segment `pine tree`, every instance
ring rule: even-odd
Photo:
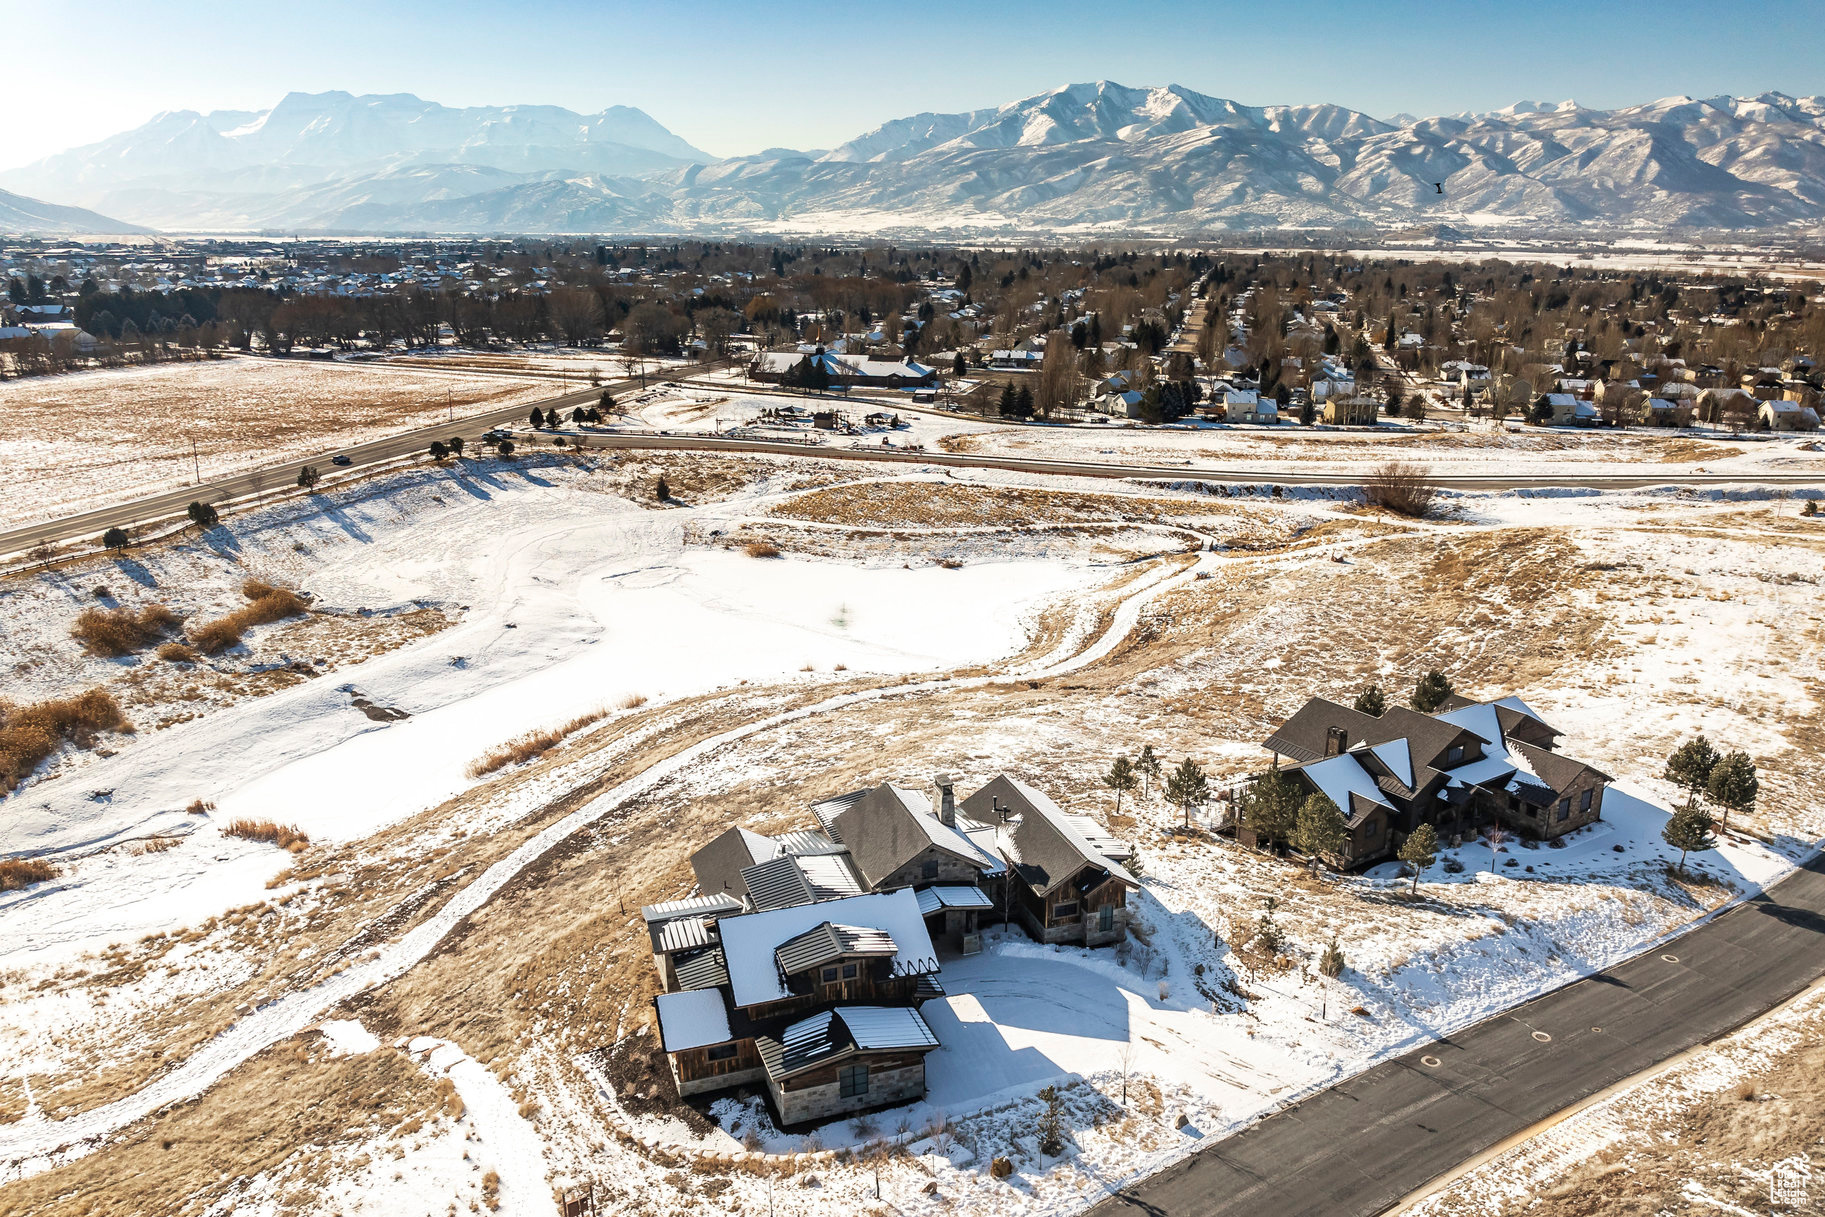
[[[1378,685],[1370,685],[1356,697],[1352,707],[1358,712],[1380,718],[1385,713],[1386,703],[1384,695]]]
[[[535,429],[542,428],[545,424],[545,416],[539,408],[535,407],[530,411],[529,418],[529,424]]]
[[[1101,779],[1104,785],[1116,792],[1116,802],[1115,815],[1120,815],[1122,797],[1125,792],[1133,790],[1139,783],[1134,764],[1125,756],[1118,756],[1112,764],[1111,768]]]
[[[1328,979],[1334,979],[1341,974],[1347,964],[1335,938],[1334,937],[1325,950],[1320,960],[1319,972]]]
[[[672,498],[669,486],[664,476],[660,475],[656,482],[654,490],[655,498],[661,501],[668,501]]]
[[[219,515],[217,511],[212,505],[199,501],[194,501],[187,506],[186,513],[189,519],[200,528],[212,528],[219,522]]]
[[[1255,834],[1258,842],[1262,840],[1286,842],[1290,839],[1297,825],[1299,810],[1305,798],[1302,787],[1276,768],[1250,784],[1242,799],[1242,820]]]
[[[1018,389],[1016,405],[1016,413],[1023,418],[1031,418],[1035,410],[1035,401],[1033,393],[1029,386],[1022,384]]]
[[[102,544],[108,549],[117,550],[125,549],[129,543],[129,536],[125,529],[118,526],[114,526],[105,531],[101,539]]]
[[[441,440],[432,440],[429,446],[429,454],[433,459],[441,461],[448,455],[448,448]]]
[[[1413,709],[1422,713],[1430,714],[1439,709],[1454,692],[1449,679],[1441,672],[1435,669],[1430,671],[1417,682],[1409,703]]]
[[[1687,807],[1694,807],[1700,794],[1706,790],[1712,774],[1721,757],[1702,733],[1682,746],[1669,756],[1664,773],[1666,779],[1687,792]]]
[[[1150,743],[1145,744],[1135,763],[1135,770],[1142,777],[1144,794],[1149,792],[1151,783],[1159,781],[1162,773],[1162,766]]]
[[[953,375],[960,378],[968,375],[968,365],[965,357],[960,350],[954,355],[952,367]]]
[[[1413,868],[1413,881],[1410,894],[1416,895],[1418,878],[1423,871],[1435,862],[1438,842],[1436,831],[1431,824],[1420,824],[1406,839],[1397,854],[1398,858]]]
[[[999,399],[999,414],[1003,417],[1012,417],[1017,413],[1018,397],[1014,387],[1011,383],[1005,383],[1003,387]]]
[[[1714,820],[1704,809],[1692,803],[1674,813],[1663,829],[1663,838],[1671,846],[1681,851],[1679,870],[1684,875],[1686,855],[1693,850],[1705,851],[1715,847],[1716,840],[1713,834]]]
[[[314,487],[320,479],[320,475],[315,466],[306,465],[300,468],[296,484],[301,488],[310,489]]]
[[[1312,871],[1316,874],[1322,855],[1339,853],[1350,839],[1347,821],[1335,802],[1319,791],[1309,796],[1299,811],[1292,844],[1308,855]]]
[[[1054,1086],[1047,1086],[1037,1094],[1045,1105],[1038,1118],[1035,1129],[1040,1153],[1048,1157],[1054,1157],[1063,1152],[1062,1111],[1062,1100]]]
[[[1713,767],[1708,778],[1706,792],[1709,802],[1723,811],[1721,828],[1727,830],[1729,812],[1747,813],[1752,810],[1759,792],[1759,781],[1755,764],[1747,753],[1734,751],[1720,758]]]
[[[1185,827],[1189,828],[1189,814],[1192,807],[1204,803],[1209,796],[1209,783],[1204,771],[1189,756],[1167,778],[1164,789],[1167,800],[1182,809]]]

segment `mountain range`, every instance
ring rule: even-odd
[[[896,119],[826,152],[779,150],[717,161],[635,109],[620,106],[589,116],[554,107],[445,107],[407,95],[290,94],[269,111],[171,112],[123,134],[0,174],[0,185],[93,208],[137,225],[184,231],[282,230],[340,233],[988,232],[1189,232],[1289,227],[1384,229],[1431,222],[1623,230],[1819,228],[1825,219],[1825,97],[1670,98],[1612,111],[1526,101],[1496,112],[1384,120],[1334,105],[1252,107],[1173,86],[1142,89],[1105,82],[1069,86],[990,109]]]

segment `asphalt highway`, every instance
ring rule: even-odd
[[[1818,859],[1761,895],[1642,955],[1387,1062],[1312,1096],[1154,1176],[1123,1189],[1090,1211],[1097,1217],[1256,1217],[1363,1217],[1384,1212],[1433,1180],[1490,1147],[1625,1079],[1735,1029],[1780,1004],[1825,974],[1825,866]]]
[[[631,379],[445,423],[432,424],[392,436],[91,510],[0,532],[0,555],[22,552],[40,544],[95,538],[115,524],[135,531],[180,518],[193,499],[216,505],[293,486],[301,467],[314,464],[327,480],[339,475],[343,467],[331,466],[331,455],[347,455],[352,469],[426,452],[431,441],[462,433],[472,444],[485,429],[519,427],[533,407],[569,409],[595,400],[604,387],[620,395],[639,385]],[[1121,479],[1177,480],[1291,486],[1355,486],[1363,482],[1361,471],[1343,471],[1325,462],[1289,461],[1270,469],[1184,464],[1148,465],[961,453],[836,442],[814,444],[657,432],[606,432],[566,427],[565,442],[588,448],[644,449],[783,454],[829,460],[895,463],[1006,470],[1053,475]],[[1443,488],[1474,491],[1536,488],[1633,489],[1655,486],[1695,487],[1745,484],[1776,487],[1825,486],[1825,472],[1745,475],[1651,470],[1636,474],[1562,472],[1521,475],[1433,473],[1432,480]],[[522,448],[551,442],[552,435],[527,432],[516,439]]]

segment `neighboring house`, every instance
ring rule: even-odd
[[[1600,421],[1600,413],[1597,407],[1590,402],[1568,393],[1553,393],[1547,395],[1547,403],[1551,410],[1550,426],[1574,426],[1595,427]]]
[[[1231,389],[1225,392],[1223,401],[1226,421],[1232,423],[1247,423],[1273,425],[1279,422],[1278,408],[1272,399],[1263,399],[1257,390]]]
[[[1091,947],[1119,941],[1126,935],[1128,920],[1127,893],[1140,885],[1119,862],[1132,856],[1128,847],[1108,838],[1089,818],[1068,815],[1042,792],[1003,773],[963,801],[963,808],[976,820],[1000,824],[996,843],[1012,872],[1008,880],[1007,901],[1031,936],[1046,943],[1074,942]]]
[[[1274,755],[1274,766],[1312,792],[1323,792],[1343,812],[1351,833],[1344,848],[1326,861],[1347,869],[1391,856],[1410,831],[1429,822],[1452,836],[1496,820],[1535,838],[1552,839],[1599,820],[1609,776],[1591,766],[1558,753],[1555,747],[1560,734],[1516,696],[1482,703],[1453,698],[1450,709],[1431,715],[1395,706],[1377,718],[1322,698],[1312,698],[1264,742]],[[1237,830],[1246,843],[1254,843],[1246,823]]]
[[[909,360],[876,359],[828,350],[803,353],[797,350],[764,352],[757,355],[748,368],[750,377],[761,382],[778,383],[793,369],[808,361],[822,366],[832,386],[889,388],[894,389],[937,386],[938,370]]]
[[[992,369],[1008,371],[1038,370],[1043,361],[1043,350],[996,350],[989,353],[988,366]]]
[[[1346,398],[1334,398],[1326,400],[1322,409],[1322,421],[1329,425],[1352,426],[1367,426],[1376,424],[1380,411],[1380,403],[1369,397],[1354,396]]]
[[[1819,429],[1820,420],[1816,410],[1797,401],[1789,400],[1765,400],[1760,403],[1757,416],[1757,425],[1760,429],[1780,432],[1811,431]]]

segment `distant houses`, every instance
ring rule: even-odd
[[[918,1007],[941,993],[939,953],[980,951],[982,928],[992,920],[1019,924],[1038,941],[1096,946],[1120,941],[1128,930],[1128,894],[1139,885],[1124,865],[1133,853],[1088,817],[1067,813],[1039,790],[1004,773],[960,801],[954,778],[940,773],[925,792],[881,782],[819,803],[810,808],[822,829],[766,835],[734,825],[698,850],[690,860],[701,894],[642,909],[662,991],[655,1000],[662,1044],[681,1096],[745,1085],[765,1086],[784,1125],[917,1099],[924,1091],[924,1055],[939,1045]]]
[[[813,378],[822,386],[902,389],[935,387],[940,381],[937,370],[908,359],[880,359],[825,350],[806,352],[790,350],[760,352],[750,364],[748,371],[751,378],[764,383],[795,384],[811,388]]]

